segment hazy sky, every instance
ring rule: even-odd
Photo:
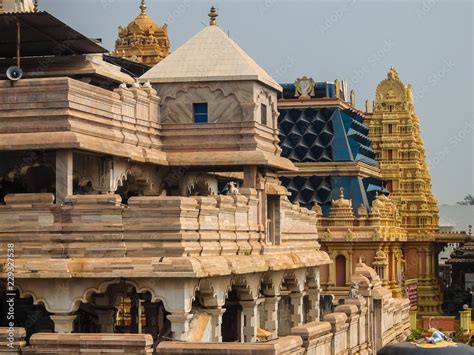
[[[174,50],[208,23],[207,13],[211,4],[215,4],[219,11],[218,23],[246,51],[279,82],[292,82],[300,76],[307,75],[319,81],[347,80],[356,93],[359,108],[363,108],[365,99],[373,100],[377,84],[385,77],[390,66],[396,66],[403,81],[413,85],[417,113],[421,121],[421,127],[432,175],[434,192],[440,203],[452,204],[463,199],[466,194],[474,192],[473,41],[473,0],[372,1],[354,0],[329,1],[277,0],[147,0],[149,15],[160,24],[168,23],[170,39]],[[102,38],[105,47],[112,50],[117,36],[117,26],[128,24],[138,13],[139,0],[40,0],[40,9],[48,11],[89,37]]]

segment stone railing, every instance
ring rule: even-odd
[[[17,354],[45,354],[54,355],[87,353],[88,354],[117,354],[138,355],[153,354],[153,339],[151,335],[145,334],[84,334],[76,333],[72,334],[64,333],[38,333],[31,336],[29,346],[24,348]]]
[[[163,342],[158,345],[156,354],[165,354],[169,355],[178,354],[217,354],[240,355],[268,355],[272,354],[301,355],[305,354],[305,350],[302,346],[303,342],[301,337],[297,336],[288,336],[267,342],[257,343],[194,343],[172,342]]]

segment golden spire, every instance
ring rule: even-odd
[[[146,0],[141,0],[140,11],[141,9],[141,14],[144,15],[146,14],[147,7],[146,2]]]
[[[212,6],[208,15],[210,19],[210,26],[217,26],[217,20],[218,14],[215,7],[213,6]]]

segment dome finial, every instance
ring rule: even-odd
[[[147,8],[146,1],[147,0],[141,0],[140,8],[142,16],[143,15],[147,14],[146,13]]]
[[[399,76],[397,71],[395,67],[393,66],[392,65],[387,75],[388,79],[397,80],[399,80]]]
[[[341,186],[339,190],[340,192],[340,199],[344,199],[344,188],[342,187]]]
[[[212,6],[208,15],[210,19],[210,23],[209,21],[210,26],[217,26],[217,20],[218,14],[215,7],[213,6]]]

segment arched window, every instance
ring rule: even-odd
[[[346,259],[344,256],[340,255],[338,256],[337,256],[335,260],[336,272],[336,287],[342,287],[346,286]]]

